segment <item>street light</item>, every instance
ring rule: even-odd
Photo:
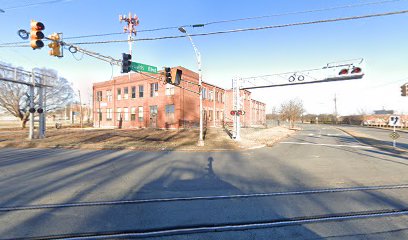
[[[178,30],[186,35],[189,39],[194,49],[197,61],[199,78],[199,135],[198,146],[204,146],[203,133],[203,126],[202,99],[202,80],[201,61],[201,55],[199,51],[194,43],[192,38],[191,37],[187,32],[184,27],[179,27]]]

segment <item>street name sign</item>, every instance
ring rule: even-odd
[[[132,62],[130,68],[132,71],[139,72],[144,72],[156,74],[158,73],[157,68],[157,67],[144,64],[135,62]]]

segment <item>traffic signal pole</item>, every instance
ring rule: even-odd
[[[137,36],[136,35],[136,26],[140,25],[139,24],[139,20],[137,16],[135,14],[132,18],[132,13],[131,15],[130,11],[128,16],[124,15],[120,15],[119,17],[119,21],[121,22],[124,21],[128,24],[124,27],[124,32],[127,32],[128,34],[129,53],[131,55],[132,55],[132,51],[133,35]],[[130,81],[130,71],[128,74],[129,79]]]
[[[29,103],[30,109],[32,109],[34,108],[34,94],[35,82],[35,78],[34,71],[32,71],[31,77],[32,83],[29,88],[29,95],[30,105]],[[34,112],[31,112],[30,110],[29,121],[29,138],[31,141],[34,137]]]

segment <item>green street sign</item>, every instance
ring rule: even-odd
[[[144,72],[156,74],[158,73],[157,68],[158,67],[148,65],[135,62],[132,62],[130,68],[133,71],[140,72]]]

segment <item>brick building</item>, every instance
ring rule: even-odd
[[[183,81],[181,82],[180,86],[189,90],[183,89],[146,76],[149,75],[157,78],[161,76],[160,74],[148,74],[144,75],[136,73],[130,73],[130,80],[128,75],[124,75],[116,77],[109,81],[94,83],[93,87],[94,105],[94,125],[95,127],[152,128],[183,128],[198,127],[199,121],[199,95],[190,91],[198,92],[198,74],[183,67],[177,67],[183,71],[182,76]],[[204,124],[210,127],[223,125],[224,121],[228,121],[233,118],[229,115],[232,107],[232,92],[211,84],[203,82],[203,114]],[[244,110],[246,113],[242,119],[243,126],[249,126],[255,124],[264,124],[266,120],[265,109],[265,104],[251,99],[251,93],[245,90],[241,93],[244,94],[243,102]]]

